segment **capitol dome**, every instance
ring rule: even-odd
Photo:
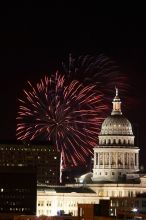
[[[100,135],[133,135],[132,128],[131,124],[128,119],[127,119],[122,115],[112,115],[108,117],[107,117],[102,124]]]

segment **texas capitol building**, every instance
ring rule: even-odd
[[[128,119],[123,116],[121,108],[121,101],[118,94],[118,89],[116,89],[116,94],[113,100],[113,108],[110,115],[104,120],[102,124],[101,129],[99,136],[99,144],[94,147],[94,155],[93,172],[85,174],[76,179],[76,184],[69,184],[64,186],[38,185],[37,196],[37,215],[56,215],[59,210],[64,210],[65,213],[72,213],[73,215],[77,215],[77,205],[82,203],[86,204],[87,203],[98,204],[100,199],[109,199],[112,197],[134,197],[140,193],[146,193],[146,176],[139,173],[139,147],[134,145],[134,135],[132,130],[132,126]]]

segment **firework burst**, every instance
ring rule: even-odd
[[[24,99],[18,101],[20,102],[17,120],[17,124],[16,135],[18,140],[24,140],[28,141],[35,140],[51,140],[61,153],[63,160],[63,169],[71,165],[75,166],[86,162],[86,158],[92,155],[93,147],[97,144],[97,140],[100,126],[104,116],[104,112],[107,108],[107,106],[103,104],[102,94],[95,90],[95,85],[89,85],[83,86],[83,84],[76,80],[71,81],[69,84],[66,84],[65,77],[57,73],[50,77],[46,76],[37,83],[34,87],[29,81],[29,89],[24,90]]]
[[[72,80],[75,79],[79,80],[79,81],[89,85],[91,83],[96,85],[96,89],[104,94],[104,99],[107,101],[111,101],[111,97],[113,97],[113,90],[115,86],[115,85],[119,88],[121,95],[123,92],[123,94],[127,93],[127,89],[129,88],[128,83],[128,78],[125,74],[121,73],[120,69],[116,62],[111,59],[103,54],[101,54],[97,56],[89,56],[91,55],[80,56],[76,58],[72,57],[71,53],[70,55],[69,53],[69,60],[68,64],[67,64],[63,62],[62,65],[63,70],[68,78]]]

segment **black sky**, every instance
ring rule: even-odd
[[[62,60],[66,60],[70,52],[75,56],[90,54],[95,55],[102,53],[114,59],[120,65],[122,69],[131,79],[131,84],[135,87],[132,91],[136,101],[132,110],[129,105],[129,111],[127,116],[134,125],[138,135],[137,139],[141,149],[141,153],[142,163],[146,163],[144,157],[146,145],[145,135],[146,131],[146,89],[145,85],[146,79],[146,51],[145,44],[146,34],[145,32],[146,26],[145,22],[146,16],[142,14],[119,12],[121,13],[99,13],[100,9],[97,5],[84,9],[80,6],[66,7],[61,4],[55,7],[45,8],[7,8],[1,11],[0,18],[0,94],[1,98],[0,119],[0,140],[15,140],[16,119],[15,121],[18,105],[18,99],[22,94],[22,89],[25,88],[27,81],[36,82],[45,74],[55,72],[61,64]]]

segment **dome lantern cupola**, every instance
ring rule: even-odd
[[[118,95],[118,88],[115,87],[116,91],[116,96],[114,98],[112,104],[113,102],[113,109],[111,115],[122,115],[121,108],[121,101]]]

